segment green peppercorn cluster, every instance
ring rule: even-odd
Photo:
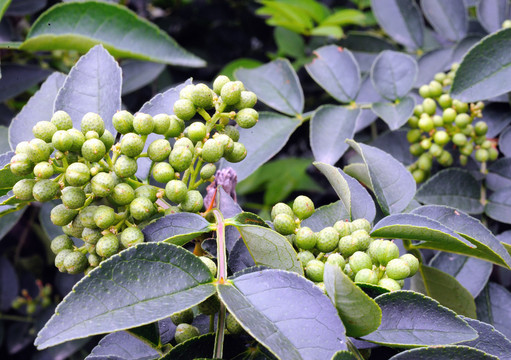
[[[429,177],[434,159],[442,166],[447,167],[453,163],[453,155],[448,149],[456,149],[459,154],[460,165],[465,165],[475,149],[475,159],[480,162],[493,161],[497,159],[499,154],[495,143],[486,138],[486,134],[488,130],[487,124],[481,120],[475,121],[476,118],[481,118],[484,104],[480,102],[468,104],[451,98],[447,91],[452,82],[458,65],[454,64],[448,73],[437,73],[430,83],[419,88],[419,94],[424,98],[423,102],[415,107],[413,116],[407,121],[411,129],[407,132],[407,138],[410,143],[410,153],[419,158],[416,162],[410,165],[409,169],[418,183],[422,182]]]
[[[213,90],[203,84],[189,85],[183,88],[173,107],[175,115],[161,114],[153,116],[143,113],[132,114],[123,110],[113,115],[112,123],[120,139],[116,144],[113,134],[106,130],[104,121],[98,114],[88,113],[81,118],[80,130],[73,128],[72,118],[63,111],[57,111],[49,121],[40,121],[32,128],[35,139],[19,143],[9,165],[12,174],[27,177],[14,185],[13,192],[18,202],[61,200],[63,202],[53,208],[50,215],[52,223],[62,227],[64,234],[52,240],[51,249],[56,255],[55,264],[60,271],[73,274],[90,271],[102,261],[124,249],[145,241],[141,228],[156,217],[175,212],[200,212],[203,208],[203,195],[196,189],[203,183],[213,181],[216,170],[215,162],[223,158],[231,162],[239,162],[246,157],[246,149],[239,141],[239,133],[235,124],[246,129],[254,126],[258,119],[258,113],[252,108],[257,100],[254,93],[245,90],[241,82],[232,82],[223,75],[214,81]],[[147,158],[151,161],[150,174],[161,187],[141,182],[136,178],[140,158]],[[204,121],[193,121],[187,127],[184,122],[191,120],[198,113]],[[146,145],[149,134],[160,135],[157,139]],[[85,244],[77,247],[72,238],[81,239]]]
[[[336,265],[355,282],[377,285],[392,291],[401,289],[405,278],[412,276],[417,272],[419,264],[417,258],[410,254],[400,256],[398,247],[394,242],[387,240],[373,240],[369,234],[371,230],[371,224],[365,219],[357,219],[351,222],[339,220],[332,226],[326,227],[317,233],[308,227],[301,225],[301,221],[311,216],[314,212],[314,205],[311,199],[305,196],[298,196],[291,207],[283,203],[276,204],[272,209],[271,216],[275,230],[281,234],[286,235],[298,251],[298,258],[304,268],[306,277],[320,285],[322,284],[325,263]]]
[[[37,279],[36,284],[38,288],[38,294],[34,297],[30,296],[27,290],[23,289],[21,292],[21,296],[16,297],[12,302],[11,305],[14,309],[19,309],[25,306],[26,313],[29,315],[33,315],[38,311],[42,309],[46,308],[53,304],[52,297],[52,286],[49,284],[43,285],[41,281]]]

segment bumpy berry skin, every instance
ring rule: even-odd
[[[135,114],[135,116],[133,120],[133,127],[135,132],[141,135],[147,135],[153,132],[154,126],[154,121],[151,115],[139,112]]]
[[[171,320],[176,326],[180,324],[190,324],[192,323],[194,318],[194,314],[192,308],[185,310],[174,314],[170,316]]]
[[[61,251],[65,249],[72,250],[74,245],[72,240],[66,235],[59,235],[52,240],[50,246],[51,249],[54,254],[58,254]]]
[[[71,223],[67,225],[62,227],[64,234],[78,238],[81,238],[84,228],[84,226],[80,219],[78,215]]]
[[[225,153],[229,153],[233,150],[234,146],[234,142],[228,135],[224,134],[217,133],[212,137],[221,143],[223,147],[223,152]]]
[[[339,220],[334,225],[334,227],[339,234],[340,238],[341,238],[344,236],[351,235],[352,229],[351,223],[347,221]]]
[[[384,288],[390,291],[394,291],[401,290],[401,287],[397,281],[390,278],[383,278],[379,280],[378,285],[379,286]]]
[[[221,142],[216,139],[209,139],[203,144],[201,156],[204,161],[210,163],[214,163],[220,160],[224,154],[224,148]]]
[[[188,85],[187,85],[182,89],[180,90],[179,94],[179,98],[182,99],[186,99],[191,100],[191,95],[195,85],[191,84]]]
[[[222,94],[221,93],[221,90],[225,84],[226,84],[231,81],[230,80],[227,76],[223,75],[220,75],[214,80],[213,85],[213,91],[218,95]]]
[[[52,123],[48,121],[39,121],[32,129],[35,138],[40,139],[46,142],[46,143],[50,143],[52,141],[52,137],[54,133],[58,130],[56,126]]]
[[[121,178],[125,178],[133,176],[137,172],[138,168],[137,161],[134,159],[125,155],[120,155],[117,159],[114,165],[114,171],[117,176]]]
[[[187,137],[195,143],[202,140],[206,137],[207,131],[207,129],[204,123],[197,121],[189,125]]]
[[[220,305],[220,303],[219,299],[217,295],[213,295],[208,298],[198,305],[198,309],[202,314],[209,315],[213,315],[217,313],[219,309]]]
[[[165,139],[157,139],[150,144],[147,151],[148,155],[149,158],[153,161],[158,162],[163,161],[170,155],[171,151],[171,146],[169,142]]]
[[[124,110],[116,112],[113,116],[112,121],[114,127],[116,131],[122,134],[126,134],[133,131],[133,119],[134,119],[133,115],[129,112],[125,110]]]
[[[119,241],[117,237],[113,234],[108,234],[99,239],[96,245],[96,253],[103,258],[107,258],[115,254],[119,251]]]
[[[178,139],[174,144],[174,148],[184,147],[191,151],[193,153],[195,147],[193,143],[189,138],[185,137]]]
[[[89,254],[88,259],[89,265],[92,267],[96,267],[100,264],[101,260],[101,257],[96,254]]]
[[[174,179],[175,175],[174,169],[173,169],[171,165],[165,162],[158,162],[153,166],[152,171],[152,175],[154,179],[158,182],[162,183],[166,183]]]
[[[372,262],[370,256],[364,252],[358,251],[357,250],[349,259],[349,263],[350,267],[353,271],[355,274],[362,269],[371,269],[372,267]]]
[[[240,94],[240,101],[235,104],[234,106],[238,109],[252,108],[256,105],[257,101],[257,97],[256,94],[250,91],[242,91]]]
[[[179,99],[174,103],[173,110],[175,115],[179,118],[185,121],[191,120],[195,115],[196,113],[196,108],[192,101],[187,99]]]
[[[134,133],[125,134],[121,140],[121,153],[127,156],[131,157],[135,157],[141,154],[144,148],[144,142],[140,136]]]
[[[109,206],[101,205],[96,211],[94,214],[94,221],[98,227],[98,228],[103,229],[105,229],[109,227],[114,223],[115,219],[115,214],[114,210],[110,207]]]
[[[203,84],[198,84],[194,86],[194,87],[191,93],[191,100],[196,107],[206,109],[210,109],[213,105],[213,93],[207,85]]]
[[[352,238],[356,243],[359,251],[366,251],[372,241],[371,237],[369,235],[366,230],[356,230],[351,234]]]
[[[109,152],[115,141],[115,137],[113,135],[109,130],[105,129],[103,135],[98,139],[102,141],[105,147],[107,153],[108,152]]]
[[[347,258],[353,254],[357,251],[358,251],[358,244],[353,238],[351,235],[347,235],[340,238],[338,245],[339,250],[344,258]]]
[[[200,179],[207,180],[211,178],[215,175],[216,171],[216,167],[214,164],[208,163],[210,164],[206,164],[201,168],[200,172],[200,176],[202,178]]]
[[[170,122],[170,116],[166,114],[158,114],[153,117],[154,126],[153,131],[153,132],[160,135],[165,135],[169,128]]]
[[[20,153],[15,155],[11,158],[10,167],[11,172],[15,175],[22,176],[29,175],[27,174],[33,173],[32,172],[34,168],[34,164],[25,153]]]
[[[372,270],[368,269],[362,269],[356,273],[355,278],[355,282],[367,283],[376,285],[377,283],[378,285],[378,277],[376,273]]]
[[[329,255],[328,256],[326,263],[331,264],[337,266],[342,270],[343,270],[346,264],[346,262],[344,258],[341,254],[337,253],[333,253]]]
[[[239,335],[245,332],[244,331],[244,330],[240,323],[237,320],[232,314],[228,314],[226,318],[226,327],[230,334],[235,335]]]
[[[97,139],[90,139],[85,141],[81,149],[82,155],[85,159],[91,162],[96,162],[102,159],[106,153],[106,149],[104,144],[101,140]]]
[[[55,125],[58,130],[67,130],[72,128],[73,126],[72,120],[70,116],[65,111],[59,110],[54,113],[50,121],[53,125]]]
[[[189,324],[183,323],[184,324],[179,324],[176,328],[175,336],[174,337],[177,344],[179,344],[200,335],[200,331],[196,327]]]
[[[366,219],[362,218],[358,219],[357,219],[352,222],[352,227],[353,231],[356,230],[365,230],[368,234],[371,230],[371,226],[370,222]]]
[[[228,105],[234,105],[240,101],[241,97],[241,91],[244,90],[242,85],[241,82],[237,81],[231,81],[222,86],[220,94],[223,102]]]
[[[58,226],[64,226],[68,224],[75,218],[78,213],[78,211],[77,210],[67,209],[64,204],[59,204],[51,210],[50,217],[52,223]]]
[[[271,220],[274,221],[275,217],[279,214],[286,214],[292,218],[294,218],[294,213],[291,207],[284,203],[277,203],[272,207],[271,214]]]
[[[171,115],[169,118],[169,124],[168,129],[165,134],[165,137],[168,138],[176,137],[178,136],[184,131],[185,127],[184,121],[176,116],[177,115]]]
[[[143,185],[135,189],[135,196],[138,197],[144,197],[148,199],[152,202],[154,203],[157,199],[157,194],[158,190],[156,187],[149,185]]]
[[[135,190],[129,185],[125,183],[116,184],[110,196],[110,199],[117,205],[126,205],[131,203],[135,197]]]
[[[90,112],[84,115],[81,121],[81,130],[83,134],[85,134],[89,131],[95,131],[100,136],[102,136],[105,129],[104,122],[98,114]]]
[[[287,235],[294,234],[294,232],[296,228],[296,224],[293,218],[293,217],[290,216],[286,214],[281,213],[281,214],[276,215],[273,221],[273,224],[276,231],[283,235]]]
[[[74,186],[82,186],[89,182],[90,178],[90,171],[86,164],[80,163],[74,163],[69,165],[65,173],[65,178],[69,185]]]
[[[73,145],[73,138],[70,133],[64,130],[58,130],[53,134],[51,142],[54,148],[63,152],[67,151],[71,149]]]
[[[170,154],[169,158],[169,162],[173,169],[177,171],[177,172],[181,172],[189,168],[191,164],[193,156],[192,152],[186,147],[174,147]]]
[[[215,277],[217,273],[217,267],[214,261],[210,259],[211,258],[204,256],[199,257],[199,258],[208,268],[213,277]]]
[[[310,250],[314,248],[316,245],[317,241],[317,237],[315,233],[308,227],[302,227],[297,231],[295,241],[296,246],[300,249],[306,250]]]
[[[231,125],[226,125],[221,133],[226,135],[228,136],[235,142],[239,141],[240,135],[238,130],[235,126]]]
[[[64,266],[69,274],[78,274],[82,272],[86,269],[88,265],[88,261],[86,256],[80,252],[76,251],[67,255],[64,259]]]
[[[303,267],[307,267],[305,266],[309,263],[308,262],[315,259],[314,255],[309,251],[300,251],[297,255],[298,260],[301,262],[302,266]]]
[[[86,140],[95,139],[99,139],[99,134],[95,131],[91,131],[93,130],[89,131],[85,134],[85,138]]]
[[[19,200],[25,201],[29,201],[33,199],[33,188],[36,182],[32,179],[21,179],[23,180],[19,180],[14,186],[13,189],[13,193],[15,197]]]
[[[196,190],[191,190],[186,193],[186,195],[184,199],[180,204],[181,209],[187,212],[191,212],[193,213],[197,212],[201,210],[203,206],[203,198],[200,192]]]
[[[324,267],[324,263],[318,260],[312,260],[307,263],[305,270],[307,278],[315,282],[322,282],[323,280]]]
[[[339,240],[339,236],[337,231],[332,227],[326,227],[320,231],[317,235],[317,239],[316,248],[320,251],[326,253],[330,252],[336,249],[338,245]]]
[[[409,277],[413,276],[418,271],[419,267],[419,261],[414,255],[410,254],[405,254],[399,257],[399,259],[403,260],[408,266],[410,268],[410,272]]]
[[[258,121],[259,115],[257,111],[251,108],[247,108],[240,110],[236,115],[235,120],[238,125],[242,128],[250,128],[256,125],[257,121]]]
[[[51,145],[47,144],[47,143],[40,139],[32,139],[29,143],[27,150],[27,154],[29,159],[35,164],[44,161],[48,160],[53,150]]]
[[[383,265],[386,266],[388,262],[395,258],[399,257],[399,249],[396,244],[390,241],[385,240],[379,245],[375,252],[378,262]]]
[[[83,144],[84,143],[86,139],[84,134],[78,130],[73,128],[68,130],[67,131],[67,132],[71,137],[73,139],[73,143],[70,149],[70,151],[76,152],[80,152]]]
[[[57,267],[59,271],[64,273],[67,272],[67,271],[64,265],[64,261],[67,255],[68,255],[74,252],[73,251],[69,249],[63,249],[56,255],[54,263],[56,267]]]
[[[296,216],[301,220],[307,219],[308,218],[314,213],[315,209],[314,204],[310,198],[306,196],[300,195],[294,200],[293,205],[293,211]]]
[[[237,142],[234,142],[233,146],[233,150],[229,153],[228,154],[224,154],[225,159],[230,162],[235,163],[242,161],[245,157],[246,157],[247,153],[245,146],[241,143]]]
[[[82,233],[82,240],[86,243],[93,245],[96,245],[99,239],[103,236],[101,232],[102,231],[98,229],[84,228],[83,232]]]
[[[140,243],[144,242],[144,236],[142,232],[139,228],[133,227],[128,227],[122,231],[120,239],[123,246],[126,248],[133,246]]]
[[[171,201],[177,204],[182,202],[185,198],[188,191],[186,184],[184,183],[180,180],[172,180],[167,183],[167,184],[165,188],[165,193],[167,198]]]
[[[92,188],[92,192],[98,197],[105,197],[111,194],[115,185],[115,181],[113,177],[109,174],[104,172],[100,172],[92,178],[91,183]]]
[[[55,182],[48,179],[44,179],[37,182],[34,186],[32,190],[32,194],[36,201],[44,202],[52,200],[58,193],[60,189],[59,185]]]
[[[155,208],[152,202],[148,199],[144,197],[136,197],[130,204],[130,212],[134,219],[141,221],[145,220],[151,217],[155,213]]]
[[[386,273],[389,278],[396,280],[401,280],[407,278],[410,274],[410,268],[407,264],[407,262],[401,259],[397,258],[397,259],[390,260],[386,266]]]
[[[99,207],[95,205],[91,205],[81,209],[78,217],[77,217],[83,225],[84,227],[91,228],[97,228],[97,226],[95,223],[94,219],[94,215],[98,208]]]

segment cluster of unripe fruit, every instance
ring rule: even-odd
[[[474,122],[475,118],[481,118],[484,104],[480,102],[468,104],[452,98],[447,92],[448,88],[452,83],[458,65],[454,64],[448,73],[437,73],[434,78],[428,85],[424,85],[419,88],[419,94],[424,98],[423,102],[415,107],[413,116],[407,121],[410,128],[407,134],[407,138],[410,144],[410,153],[419,159],[408,167],[417,183],[422,182],[428,178],[435,158],[441,166],[447,167],[453,163],[453,154],[444,148],[458,149],[460,165],[465,165],[475,149],[474,158],[480,162],[493,161],[497,159],[499,154],[495,143],[486,138],[486,134],[488,130],[487,124],[481,120]]]
[[[14,309],[19,309],[24,306],[26,310],[27,315],[32,315],[38,311],[38,309],[45,308],[49,307],[52,303],[52,288],[50,284],[43,285],[41,281],[37,279],[36,284],[39,291],[36,297],[31,297],[26,289],[22,289],[21,296],[16,297],[12,302],[11,305]]]
[[[51,210],[51,222],[62,227],[64,234],[52,240],[51,249],[56,255],[55,264],[60,271],[74,274],[89,271],[103,260],[124,249],[145,241],[141,228],[155,217],[174,212],[200,212],[203,207],[203,197],[197,189],[203,183],[213,181],[216,170],[215,162],[223,158],[230,162],[239,162],[246,157],[246,149],[240,141],[237,126],[250,129],[258,120],[258,112],[252,108],[257,100],[255,93],[245,90],[241,81],[230,81],[226,76],[220,76],[213,82],[213,90],[204,84],[188,85],[181,90],[180,97],[173,105],[174,115],[160,114],[153,116],[143,113],[132,114],[123,110],[114,114],[112,120],[119,142],[105,127],[104,120],[96,113],[86,113],[81,120],[81,130],[74,129],[71,117],[65,111],[57,111],[49,121],[40,121],[32,129],[35,139],[19,143],[9,165],[12,173],[26,178],[17,182],[13,188],[14,197],[21,202],[39,201],[44,202],[59,198],[63,201]],[[150,158],[152,178],[162,187],[141,183],[136,176],[139,158]],[[149,143],[145,152],[147,136],[152,133],[162,137]],[[71,237],[83,240],[84,246],[77,247]],[[197,113],[203,118],[186,125]]]
[[[305,274],[307,278],[322,285],[325,262],[337,266],[355,282],[376,285],[392,291],[401,289],[404,284],[404,279],[412,276],[418,271],[419,263],[418,259],[410,253],[400,256],[398,246],[392,241],[371,238],[369,234],[371,230],[371,224],[365,219],[357,219],[351,222],[339,220],[334,225],[315,232],[307,226],[301,226],[301,221],[311,216],[314,212],[314,205],[311,199],[305,196],[298,196],[291,207],[283,203],[276,204],[272,209],[271,216],[275,230],[283,235],[287,235],[289,239],[298,251],[298,258],[305,270]]]

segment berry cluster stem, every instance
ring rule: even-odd
[[[227,278],[226,248],[225,245],[225,225],[223,216],[219,210],[214,209],[213,212],[216,222],[217,243],[218,275],[217,284],[224,284]],[[226,309],[224,304],[220,301],[220,309],[218,317],[217,328],[213,358],[223,358],[223,346],[225,326]]]

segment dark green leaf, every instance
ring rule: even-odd
[[[9,144],[8,135],[8,127],[1,125],[0,126],[0,154],[4,154],[10,152],[11,148]]]
[[[414,98],[410,96],[406,96],[399,101],[395,103],[389,102],[383,102],[373,103],[371,107],[373,112],[379,117],[388,125],[391,130],[395,130],[399,128],[406,123],[412,114],[415,106],[415,102]]]
[[[468,290],[461,285],[454,277],[442,271],[432,267],[421,265],[418,274],[412,278],[412,290],[420,292],[438,301],[441,305],[446,306],[460,315],[464,315],[469,317],[476,318],[476,311],[474,299]]]
[[[507,339],[504,335],[489,324],[470,318],[464,317],[462,318],[474,329],[478,332],[479,337],[474,340],[460,343],[458,344],[472,347],[498,357],[498,358],[502,360],[511,358],[511,341]]]
[[[340,41],[339,44],[347,49],[351,50],[359,66],[362,73],[368,73],[375,59],[381,51],[394,49],[393,45],[384,38],[370,33],[359,31],[350,31],[347,36]],[[360,90],[361,93],[363,91],[363,87]]]
[[[112,124],[112,116],[121,109],[121,87],[122,79],[121,70],[114,58],[105,50],[102,45],[97,45],[81,58],[71,70],[55,99],[54,110],[62,110],[67,112],[72,118],[74,127],[79,129],[82,117],[89,112],[93,112],[99,114],[102,118],[105,124],[105,129],[108,129],[114,135],[116,132]]]
[[[268,266],[269,268],[281,269],[295,272],[299,274],[303,274],[303,269],[300,262],[298,261],[296,252],[290,243],[287,238],[271,229],[264,227],[253,225],[235,225],[242,237],[256,265]]]
[[[453,345],[447,345],[449,346],[444,346],[421,348],[404,351],[392,357],[391,360],[428,360],[432,359],[439,360],[475,360],[486,359],[490,360],[494,359],[497,360],[497,358],[479,350],[467,346]]]
[[[334,45],[330,45],[320,48],[314,51],[315,57],[311,63],[306,65],[306,69],[310,76],[333,97],[340,102],[347,103],[355,99],[360,88],[361,82],[360,70],[356,61],[353,55],[350,51]]]
[[[195,359],[193,360],[205,359],[213,354],[213,351],[215,343],[215,333],[207,333],[209,334],[204,334],[174,346],[170,351],[160,358],[160,360],[186,360]],[[238,355],[246,349],[243,341],[239,341],[239,336],[227,335],[224,338],[224,346],[223,351],[224,359],[238,359],[237,355]],[[273,358],[256,358],[253,360],[273,360]],[[254,348],[250,348],[249,351],[256,353],[258,349]]]
[[[122,85],[122,95],[128,94],[153,82],[165,69],[165,65],[152,62],[132,60],[129,60],[121,63],[123,80]]]
[[[139,17],[125,6],[100,2],[73,2],[55,5],[40,16],[32,26],[26,39],[21,46],[22,50],[34,51],[62,49],[85,52],[95,45],[101,43],[105,46],[112,55],[118,57],[127,57],[141,60],[193,67],[200,67],[205,65],[204,61],[180,47],[174,40],[156,26],[148,21]]]
[[[510,147],[509,142],[511,139],[511,127],[506,127],[502,132],[499,139],[499,149],[505,156],[510,157],[511,155],[511,145]]]
[[[354,354],[352,352],[348,351],[338,351],[331,360],[356,360],[356,358]]]
[[[315,160],[330,164],[335,164],[349,147],[345,142],[345,139],[354,138],[356,121],[360,113],[360,109],[353,109],[348,107],[328,105],[321,105],[314,113],[310,122],[310,143]]]
[[[470,327],[467,323],[453,312],[432,299],[421,294],[411,291],[396,291],[378,296],[375,300],[382,310],[382,321],[380,327],[372,333],[361,338],[379,344],[402,347],[437,346],[472,340],[477,337],[477,332]]]
[[[380,206],[385,214],[389,214],[398,213],[405,209],[412,199],[415,194],[416,184],[410,172],[399,162],[390,155],[374,147],[355,142],[354,140],[347,140],[348,143],[362,158],[367,167],[371,185]]]
[[[118,359],[132,360],[147,359],[147,360],[160,358],[161,354],[143,341],[131,335],[125,331],[120,331],[108,335],[102,338],[98,345],[92,349],[91,354],[85,359],[89,360]]]
[[[0,196],[7,194],[18,181],[24,178],[32,178],[34,175],[22,176],[24,177],[15,175],[11,172],[9,167],[0,169]],[[10,160],[14,156],[14,152],[9,152],[3,155]]]
[[[33,86],[45,80],[52,72],[52,71],[32,65],[8,64],[2,64],[2,69],[1,71],[2,75],[0,79],[0,103],[6,100],[22,93]]]
[[[11,0],[0,0],[0,20],[1,20],[5,12],[9,6],[11,2]]]
[[[12,121],[9,128],[9,141],[13,150],[19,142],[32,140],[33,136],[32,132],[27,130],[32,128],[38,121],[48,121],[53,114],[54,110],[53,105],[58,92],[64,83],[66,76],[60,72],[55,72],[47,78],[38,91],[30,98],[26,104],[18,114]]]
[[[5,312],[11,309],[12,302],[18,295],[19,288],[18,277],[14,268],[11,264],[8,259],[2,256],[0,259],[0,310]],[[2,223],[5,216],[0,219],[0,223]]]
[[[367,283],[363,283],[357,282],[359,283],[356,283],[359,288],[363,290],[366,294],[372,298],[374,298],[385,293],[388,293],[389,291],[388,289],[381,287],[380,286]]]
[[[260,2],[265,6],[256,11],[256,14],[261,15],[266,15],[270,16],[267,21],[268,25],[285,27],[293,31],[305,34],[313,27],[313,22],[309,13],[304,9],[292,3],[279,2],[275,1],[263,1]]]
[[[468,102],[487,99],[493,97],[503,94],[511,90],[511,84],[501,80],[510,74],[511,55],[507,50],[511,43],[511,29],[503,29],[484,38],[469,51],[463,59],[456,73],[451,89],[451,96],[462,101]]]
[[[367,17],[365,13],[359,10],[355,9],[341,9],[336,11],[331,15],[324,19],[321,23],[321,25],[340,25],[338,26],[355,25],[364,26],[367,20]]]
[[[425,204],[432,205],[446,205],[454,207],[471,214],[480,214],[483,210],[483,206],[480,201],[480,184],[468,171],[456,168],[451,168],[442,170],[429,179],[419,188],[415,196],[417,200]]]
[[[508,0],[495,0],[491,1],[479,1],[477,5],[477,18],[486,31],[490,33],[495,32],[502,28],[502,24],[509,16],[510,7]]]
[[[474,253],[467,255],[478,257],[495,263],[508,268],[511,266],[511,257],[506,250],[490,231],[478,220],[456,209],[443,206],[437,206],[432,205],[420,207],[412,212],[419,215],[425,216],[438,221],[462,236],[478,248],[470,250]]]
[[[141,340],[152,347],[155,348],[159,347],[160,337],[158,324],[159,323],[155,322],[126,330],[129,334]]]
[[[324,279],[325,289],[332,302],[337,309],[339,315],[346,329],[346,336],[359,337],[369,334],[377,329],[381,322],[382,312],[376,302],[367,295],[337,266],[326,263],[324,273]]]
[[[75,285],[72,292],[58,306],[55,314],[37,336],[35,344],[41,349],[74,339],[102,333],[127,329],[156,321],[200,303],[215,292],[212,275],[202,261],[181,247],[160,242],[139,244],[109,258]],[[172,279],[172,281],[162,281],[162,279]]]
[[[201,216],[196,214],[183,212],[185,213],[177,213],[168,215],[158,219],[144,228],[143,229],[144,237],[146,242],[158,242],[163,241],[178,245],[184,245],[185,243],[201,234],[206,233],[211,231],[211,224]]]
[[[297,59],[305,56],[305,44],[303,38],[298,34],[294,32],[284,28],[280,27],[276,27],[274,31],[274,35],[275,41],[278,47],[278,53],[286,56],[290,56]]]
[[[486,177],[485,185],[490,189],[494,191],[509,187],[511,186],[511,158],[506,157],[498,160],[488,167],[489,172]]]
[[[409,144],[406,138],[407,130],[403,129],[394,131],[386,132],[377,137],[371,144],[371,145],[376,147],[388,153],[399,161],[405,165],[409,165],[416,161],[416,158],[410,153],[409,148]]]
[[[434,0],[421,0],[421,8],[426,18],[436,31],[443,37],[454,42],[457,42],[463,39],[467,33],[468,25],[467,13],[464,9],[463,0],[452,0],[448,1]]]
[[[324,163],[315,162],[314,165],[325,176],[341,200],[341,201],[344,206],[343,213],[347,213],[349,219],[353,219],[363,218],[372,222],[376,213],[375,205],[371,197],[365,189],[360,184],[360,183],[345,173],[340,169]]]
[[[340,200],[333,203],[326,205],[317,208],[312,216],[306,219],[301,222],[301,226],[305,226],[310,228],[317,233],[326,227],[331,226],[337,221],[342,220],[349,220],[349,215],[341,200]]]
[[[265,163],[282,149],[289,139],[291,135],[301,123],[296,119],[287,117],[276,113],[266,112],[260,112],[258,124],[254,128],[248,129],[240,129],[240,137],[239,141],[244,144],[247,150],[247,156],[242,162],[236,163],[231,163],[224,160],[221,161],[221,168],[231,167],[235,170],[239,181],[243,180]]]
[[[417,79],[414,85],[414,87],[418,88],[423,85],[429,83],[433,79],[435,74],[439,72],[443,72],[447,67],[450,67],[452,60],[453,48],[441,48],[426,53],[418,59],[418,70],[419,68]]]
[[[406,0],[371,0],[371,6],[374,14],[379,24],[387,34],[391,36],[395,41],[411,49],[418,49],[423,45],[424,33],[424,24],[422,16],[419,9],[414,1]]]
[[[511,313],[509,310],[509,306],[511,303],[511,293],[503,286],[493,282],[489,282],[487,286],[483,290],[480,295],[476,298],[477,314],[478,319],[494,326],[497,330],[501,332],[509,339],[511,338]]]
[[[257,215],[249,212],[241,212],[233,217],[225,220],[226,225],[238,226],[251,225],[255,225],[270,228],[270,226],[261,218]]]
[[[418,65],[414,58],[409,55],[400,52],[389,50],[385,50],[376,58],[371,69],[371,80],[376,90],[385,98],[391,101],[402,98],[408,94],[416,80],[418,72]]]
[[[372,191],[374,191],[371,182],[366,163],[352,163],[345,166],[344,169],[345,173],[359,181],[359,182]]]
[[[247,89],[256,93],[258,99],[276,110],[288,115],[294,116],[303,113],[304,99],[303,91],[296,73],[287,59],[278,59],[254,69],[240,69],[235,72],[236,78],[242,81]]]
[[[438,252],[428,264],[455,277],[457,281],[469,291],[474,298],[479,294],[486,284],[489,278],[493,268],[491,263],[476,258],[455,254],[450,254],[443,252]]]
[[[329,359],[339,350],[347,350],[344,327],[329,299],[311,282],[298,275],[278,270],[265,270],[242,275],[232,279],[232,284],[218,285],[219,294],[230,313],[234,315],[246,331],[279,358],[283,360],[292,360],[316,358]]]
[[[496,190],[488,199],[488,202],[486,203],[484,211],[489,217],[493,219],[501,222],[511,224],[511,187],[507,187]]]

